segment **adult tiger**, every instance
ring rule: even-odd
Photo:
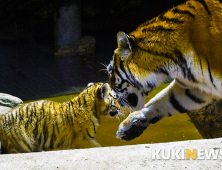
[[[190,0],[183,4],[178,6],[141,25],[134,31],[128,35],[123,32],[118,33],[117,37],[118,47],[114,52],[113,59],[107,67],[111,86],[117,93],[121,105],[129,105],[135,110],[139,110],[132,113],[121,123],[117,132],[117,137],[126,140],[131,140],[141,135],[144,130],[150,125],[166,117],[199,109],[208,104],[214,99],[218,99],[222,97],[222,68],[221,70],[222,60],[222,5],[216,0]],[[144,106],[146,95],[156,87],[165,81],[167,77],[172,77],[174,80],[167,88],[163,90]]]
[[[94,84],[90,83],[87,88],[82,91],[79,95],[70,101],[65,103],[59,103],[43,100],[29,103],[19,106],[5,114],[0,116],[0,128],[1,150],[2,153],[17,153],[34,152],[54,150],[65,149],[71,149],[95,147],[101,146],[95,141],[94,137],[100,122],[100,115],[106,115],[108,114],[113,117],[119,113],[121,108],[118,103],[116,93],[110,88],[109,84],[99,83]]]

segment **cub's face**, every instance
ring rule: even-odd
[[[98,94],[102,99],[101,104],[101,108],[102,114],[108,114],[112,117],[116,116],[119,112],[120,110],[120,106],[118,102],[116,93],[111,88],[108,83],[105,83],[105,84],[101,86],[98,90]]]
[[[116,93],[111,88],[108,83],[103,84],[103,82],[100,87],[97,90],[97,101],[101,111],[101,114],[106,115],[108,114],[109,115],[112,117],[116,116],[120,111],[120,106],[118,102]],[[93,83],[89,83],[88,86],[94,85],[93,84]]]

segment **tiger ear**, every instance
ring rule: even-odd
[[[107,98],[107,90],[109,89],[109,85],[106,83],[102,85],[98,90],[98,95],[102,98],[104,99]]]
[[[89,84],[88,82],[87,88],[95,84],[94,82],[90,82]]]
[[[126,33],[122,32],[119,32],[117,35],[117,39],[118,47],[117,51],[120,55],[122,60],[124,60],[129,57],[132,52],[134,52],[134,43],[133,39],[129,37]]]

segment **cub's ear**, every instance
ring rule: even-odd
[[[90,82],[89,84],[88,82],[87,88],[95,84],[94,82]]]
[[[117,35],[117,40],[118,46],[117,53],[119,53],[121,57],[122,61],[123,60],[129,57],[129,56],[133,51],[134,53],[134,43],[133,39],[129,37],[126,33],[122,32],[119,32]]]
[[[106,99],[107,97],[107,92],[110,87],[108,83],[106,83],[102,85],[98,90],[98,94],[101,98]]]

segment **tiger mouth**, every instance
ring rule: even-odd
[[[126,100],[128,101],[130,106],[132,107],[136,107],[138,104],[138,96],[134,93],[130,93],[132,94],[129,94]]]
[[[113,111],[111,112],[110,113],[111,118],[112,117],[116,116],[119,112],[120,111]]]

